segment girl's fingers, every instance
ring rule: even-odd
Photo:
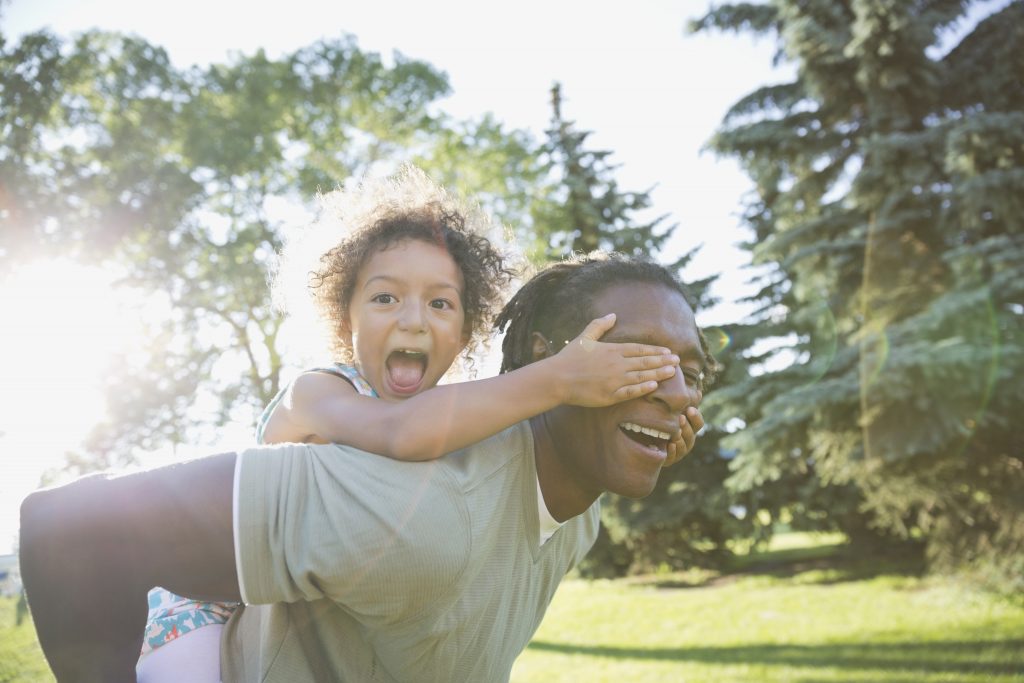
[[[684,415],[685,420],[690,426],[695,435],[702,434],[706,426],[703,417],[698,408],[694,407],[690,407],[686,411]]]
[[[691,450],[684,439],[681,439],[671,442],[668,447],[667,453],[667,457],[665,466],[672,466],[684,458]]]
[[[634,384],[643,384],[649,382],[657,382],[670,378],[675,375],[676,370],[675,366],[667,365],[650,370],[636,371],[627,373],[627,380]]]
[[[693,430],[688,428],[684,430],[684,434],[683,439],[686,445],[686,452],[689,453],[694,447],[696,443],[696,433],[692,431]]]
[[[666,466],[671,466],[691,452],[696,444],[698,427],[694,423],[704,426],[703,419],[698,409],[692,407],[680,416],[680,433],[677,439],[670,443],[668,449],[668,456],[666,460]]]
[[[646,381],[640,383],[632,384],[621,387],[613,392],[612,396],[614,402],[619,402],[627,399],[634,398],[648,394],[656,390],[658,386],[658,381]]]
[[[616,343],[617,350],[625,357],[629,358],[634,357],[642,357],[651,356],[656,357],[660,356],[673,355],[670,349],[658,346],[629,342],[631,343]]]
[[[581,344],[585,340],[596,341],[614,326],[616,317],[613,312],[608,315],[592,320],[584,329],[579,336]]]
[[[625,365],[628,370],[646,370],[669,366],[674,367],[679,364],[679,357],[674,354],[666,353],[659,355],[648,355],[632,357],[625,357]]]

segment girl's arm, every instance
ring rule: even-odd
[[[429,460],[477,442],[519,422],[565,403],[593,407],[609,405],[655,391],[659,381],[672,377],[680,360],[665,348],[635,343],[612,344],[596,341],[615,324],[613,314],[591,322],[578,338],[554,355],[498,377],[435,387],[395,404],[359,395],[344,379],[321,373],[308,373],[299,377],[271,416],[277,427],[266,431],[266,441],[319,439],[344,444],[400,460]]]

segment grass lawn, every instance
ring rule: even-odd
[[[839,544],[809,545],[798,534],[780,539],[778,549],[743,559],[734,574],[723,576],[670,575],[644,579],[590,582],[564,581],[533,641],[513,669],[512,682],[607,681],[695,683],[736,681],[802,683],[841,681],[848,683],[1024,682],[1024,605],[983,594],[949,580],[918,578],[905,566],[861,561],[846,555]]]
[[[16,601],[12,598],[0,598],[0,683],[30,683],[54,681],[44,660],[30,620],[26,618],[20,626],[15,626],[16,618]]]
[[[756,683],[823,683],[830,680],[852,683],[1024,682],[1024,601],[1014,602],[980,593],[950,580],[917,577],[913,567],[903,563],[852,558],[834,538],[814,539],[794,534],[781,537],[770,551],[742,558],[730,575],[688,573],[614,581],[565,580],[532,643],[513,668],[512,683],[588,681],[680,683],[748,681]],[[50,681],[30,623],[14,628],[14,600],[0,598],[0,683]]]

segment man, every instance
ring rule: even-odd
[[[63,488],[32,494],[22,507],[21,570],[43,648],[59,680],[104,681],[134,680],[134,665],[145,617],[145,592],[155,584],[198,598],[246,600],[228,625],[222,647],[223,680],[486,681],[507,679],[512,664],[537,628],[560,580],[587,553],[598,532],[598,498],[605,490],[640,498],[653,489],[672,439],[680,434],[688,452],[703,422],[698,410],[705,375],[715,368],[681,286],[663,268],[649,263],[608,257],[575,260],[548,267],[524,286],[503,311],[498,325],[505,330],[503,372],[555,353],[593,318],[615,312],[616,324],[603,340],[664,345],[680,357],[679,371],[651,394],[606,408],[559,407],[464,450],[429,463],[399,463],[335,445],[253,449],[118,478],[89,478]]]

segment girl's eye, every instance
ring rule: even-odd
[[[395,302],[396,300],[394,296],[389,294],[381,294],[375,295],[372,299],[373,302],[383,304],[390,304]]]
[[[451,301],[444,299],[435,299],[430,302],[430,306],[436,309],[445,310],[454,309],[454,306]]]

